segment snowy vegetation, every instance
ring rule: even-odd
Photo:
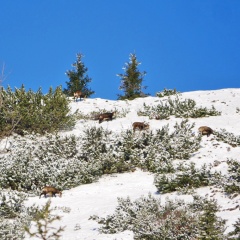
[[[26,113],[27,104],[11,103],[16,106],[17,115],[13,114],[12,125],[7,127],[4,131],[7,138],[3,138],[1,143],[2,149],[0,156],[0,221],[0,239],[24,239],[26,234],[44,239],[44,235],[39,235],[42,227],[48,228],[51,223],[61,219],[56,215],[52,214],[49,202],[41,208],[35,205],[29,206],[25,205],[26,200],[30,198],[38,199],[41,187],[45,185],[51,185],[65,192],[82,185],[96,182],[103,176],[128,172],[133,172],[139,169],[154,174],[154,184],[157,190],[155,195],[141,196],[133,201],[130,197],[124,198],[118,198],[118,204],[113,212],[106,216],[93,215],[89,217],[100,225],[99,232],[106,234],[114,234],[126,231],[132,231],[135,239],[237,239],[239,232],[239,220],[234,222],[229,234],[225,232],[227,225],[226,221],[218,215],[221,209],[216,199],[203,197],[196,193],[203,188],[210,188],[225,195],[229,200],[239,198],[240,184],[240,162],[236,158],[240,144],[240,136],[224,129],[214,130],[214,134],[210,137],[202,136],[196,133],[196,122],[200,119],[221,118],[221,111],[214,107],[210,108],[199,106],[194,99],[187,98],[183,101],[179,99],[178,94],[174,92],[160,97],[163,101],[157,97],[152,100],[145,99],[141,105],[141,98],[131,101],[117,101],[112,104],[106,101],[100,108],[90,106],[90,102],[75,102],[68,105],[68,99],[61,94],[59,89],[57,94],[63,101],[65,112],[58,113],[62,108],[57,104],[55,109],[55,97],[51,97],[55,116],[62,116],[62,120],[54,125],[51,117],[47,118],[43,128],[30,126],[26,128],[23,124],[22,118],[18,121],[16,116],[20,116],[22,107]],[[207,144],[212,147],[211,151],[219,146],[223,146],[236,154],[224,161],[226,171],[222,172],[219,163],[213,162],[207,164],[203,161],[209,153],[199,154]],[[146,131],[133,131],[130,124],[137,118],[148,119],[153,127]],[[94,121],[94,116],[101,112],[116,111],[115,119],[111,122],[104,122],[100,124]],[[163,203],[159,196],[174,193],[192,196],[192,201],[176,200],[168,199]],[[36,96],[32,92],[26,93],[22,88],[22,93],[32,99],[38,96],[40,100],[44,101],[40,92]],[[61,234],[66,230],[59,226],[55,228],[56,239],[61,239]],[[37,232],[30,227],[33,222],[39,227]],[[44,103],[35,108],[44,112],[41,108],[47,105]],[[131,115],[133,106],[138,106],[134,109],[138,115]],[[38,115],[33,113],[29,122],[34,122],[34,117]],[[50,230],[46,230],[46,236],[50,236]],[[40,224],[47,219],[45,226]],[[49,132],[45,131],[49,123]],[[119,128],[121,124],[125,127]]]
[[[145,104],[143,110],[138,112],[139,115],[145,116],[149,116],[150,119],[156,119],[158,120],[163,119],[167,119],[171,116],[174,116],[178,118],[195,118],[220,115],[221,113],[214,108],[214,106],[213,105],[211,109],[207,109],[206,107],[196,107],[196,103],[194,100],[190,99],[185,99],[184,101],[180,101],[178,97],[174,98],[175,99],[168,98],[167,102],[163,103],[163,102],[155,106],[149,106]]]
[[[65,190],[83,184],[90,183],[96,180],[103,174],[118,173],[132,170],[137,167],[148,170],[152,172],[168,172],[175,171],[172,165],[172,161],[176,159],[188,159],[194,151],[198,150],[201,137],[192,135],[192,131],[193,125],[189,125],[185,119],[182,123],[174,125],[174,131],[170,133],[169,127],[165,126],[157,131],[155,135],[150,131],[136,136],[132,130],[124,131],[119,134],[106,130],[101,127],[92,127],[84,130],[83,135],[79,137],[73,135],[62,137],[58,135],[48,134],[44,136],[36,135],[27,135],[23,137],[16,136],[14,140],[12,150],[7,154],[0,156],[0,187],[4,189],[8,188],[15,190],[34,193],[36,194],[43,185],[53,185],[60,189]]]
[[[103,233],[115,233],[120,231],[130,230],[134,232],[134,239],[147,239],[151,240],[170,239],[176,240],[185,239],[216,239],[223,240],[225,239],[224,232],[224,221],[218,218],[216,214],[218,207],[215,201],[200,198],[196,196],[194,197],[194,201],[190,204],[183,201],[175,201],[167,200],[164,205],[157,199],[150,195],[147,197],[143,197],[133,202],[128,198],[126,199],[118,198],[118,205],[113,215],[108,216],[105,218],[100,218],[96,216],[91,217],[103,226],[99,229]]]

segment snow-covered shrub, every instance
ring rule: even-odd
[[[0,239],[7,240],[19,240],[24,239],[24,225],[28,223],[26,222],[25,224],[26,219],[24,217],[20,218],[12,219],[6,219],[0,216]]]
[[[32,221],[36,221],[39,225],[43,231],[40,233],[44,235],[42,236],[49,234],[49,227],[48,227],[51,222],[60,218],[59,216],[54,216],[49,209],[49,202],[44,207],[40,208],[34,205],[30,207],[25,207],[24,202],[27,198],[26,194],[11,190],[1,190],[0,195],[0,239],[6,239],[17,240],[24,239],[26,230],[30,230],[30,226]],[[60,232],[55,231],[56,234]],[[47,238],[41,238],[44,239],[49,239]]]
[[[176,99],[168,98],[167,102],[163,103],[163,102],[155,106],[149,106],[144,103],[143,106],[143,110],[138,111],[138,115],[143,116],[149,116],[150,119],[167,119],[171,116],[174,116],[180,118],[195,118],[211,116],[217,116],[221,114],[221,113],[214,108],[212,105],[212,109],[209,109],[201,107],[196,107],[196,103],[194,100],[190,99],[185,99],[184,101],[180,101],[178,97],[174,98]]]
[[[180,123],[181,124],[176,123],[174,127],[174,131],[170,134],[169,126],[167,125],[158,130],[154,136],[153,136],[149,145],[146,152],[148,153],[143,163],[143,167],[147,165],[147,169],[153,172],[164,173],[170,172],[174,172],[172,164],[172,161],[176,159],[189,159],[192,153],[198,150],[200,146],[201,137],[192,135],[192,128],[195,126],[190,124],[185,120]]]
[[[17,216],[21,211],[23,206],[23,202],[26,200],[27,196],[26,194],[15,191],[8,190],[8,191],[1,189],[0,194],[0,216],[6,218],[13,218]]]
[[[216,214],[220,209],[216,199],[209,199],[206,197],[202,197],[198,195],[193,195],[193,202],[189,204],[189,208],[194,212],[198,212],[200,213],[198,219],[198,226],[197,237],[196,239],[206,240],[207,239],[212,239],[225,240],[227,235],[223,235],[226,229],[225,225],[226,221],[217,216]]]
[[[99,128],[86,129],[83,136],[77,137],[73,136],[61,137],[58,135],[47,134],[44,138],[37,135],[30,135],[23,137],[18,137],[14,142],[11,150],[9,154],[0,156],[0,187],[5,188],[9,188],[21,191],[29,191],[37,194],[40,188],[46,185],[52,185],[60,189],[66,189],[86,183],[91,183],[104,173],[121,172],[128,171],[133,168],[128,166],[127,162],[122,161],[117,158],[112,143],[115,136],[109,137],[110,133]]]
[[[6,188],[22,191],[29,191],[37,194],[40,188],[46,185],[52,185],[59,189],[66,189],[77,186],[81,184],[90,183],[98,179],[101,175],[120,172],[131,171],[136,167],[162,173],[173,172],[172,160],[177,159],[188,159],[194,151],[198,149],[200,145],[200,137],[192,136],[192,131],[193,125],[188,124],[186,120],[176,125],[174,130],[171,134],[167,125],[154,134],[150,132],[135,134],[131,129],[120,133],[113,133],[100,127],[92,127],[85,129],[82,135],[77,137],[73,136],[60,137],[59,135],[47,134],[45,136],[35,135],[28,135],[24,137],[16,137],[12,145],[11,151],[7,154],[0,156],[0,188]]]
[[[196,107],[196,103],[194,100],[190,99],[185,99],[184,101],[180,101],[178,97],[174,100],[173,100],[169,98],[168,102],[172,109],[173,107],[174,111],[175,109],[174,114],[176,117],[191,118],[196,118],[212,116],[217,116],[221,114],[220,112],[216,111],[215,107],[213,105],[211,109],[209,109],[201,107]]]
[[[214,133],[212,133],[216,136],[216,140],[219,141],[221,141],[230,145],[234,147],[240,146],[240,135],[236,136],[232,133],[226,131],[226,129],[220,129],[220,131],[214,131]]]
[[[206,166],[205,164],[199,169],[196,168],[194,163],[191,162],[191,163],[185,166],[181,171],[174,174],[157,174],[154,181],[155,185],[160,193],[166,193],[171,192],[185,188],[185,190],[193,188],[197,188],[199,187],[212,185],[216,182],[219,177],[220,174],[216,173],[211,173],[211,168]]]
[[[168,103],[165,103],[161,102],[161,103],[155,106],[149,106],[144,103],[143,106],[143,110],[140,110],[136,113],[140,116],[147,116],[151,119],[157,119],[159,120],[164,119],[168,119],[171,115],[175,115],[173,113],[173,109],[170,107]]]
[[[31,135],[17,139],[14,143],[11,152],[6,155],[0,157],[0,168],[1,172],[0,181],[0,186],[3,188],[9,188],[18,190],[31,191],[37,193],[39,188],[43,187],[45,185],[52,185],[61,189],[65,189],[79,185],[79,184],[92,182],[96,179],[95,172],[98,171],[99,166],[93,163],[87,163],[80,153],[77,143],[81,140],[73,136],[63,137],[49,134],[44,137],[40,137],[35,135]]]
[[[155,198],[151,195],[147,197],[142,197],[132,202],[129,197],[125,199],[121,198],[118,198],[118,205],[116,208],[114,213],[103,218],[96,216],[92,216],[91,219],[95,220],[102,225],[99,232],[111,234],[124,231],[129,230],[134,232],[134,239],[148,239],[154,240],[167,239],[171,240],[186,239],[212,239],[210,238],[204,238],[204,236],[209,237],[214,232],[215,239],[224,239],[223,236],[224,228],[223,230],[224,223],[221,219],[217,218],[215,213],[217,208],[216,203],[205,200],[204,202],[200,202],[199,199],[194,201],[191,203],[186,203],[183,201],[177,200],[173,201],[167,199],[164,205],[160,200]],[[204,224],[204,220],[210,221],[208,227],[205,221],[205,227]]]
[[[189,159],[192,153],[199,149],[201,137],[192,135],[192,129],[194,126],[194,124],[188,124],[188,120],[183,120],[180,124],[176,123],[174,127],[174,131],[171,133],[168,125],[164,126],[160,129],[154,134],[150,131],[151,132],[141,132],[137,134],[131,131],[123,132],[117,140],[117,147],[115,152],[119,152],[117,156],[125,161],[129,161],[137,167],[148,170],[152,172],[172,172],[173,170],[172,161],[175,159]]]
[[[238,218],[238,219],[235,223],[234,225],[233,223],[234,229],[234,230],[230,232],[229,232],[228,236],[229,236],[228,240],[239,240],[240,232],[240,218]]]
[[[132,164],[124,158],[121,157],[121,154],[117,154],[121,151],[119,148],[119,141],[118,143],[119,136],[107,130],[105,130],[101,127],[97,128],[98,127],[92,127],[85,130],[84,134],[81,138],[82,143],[81,148],[81,153],[89,164],[95,163],[96,166],[98,166],[98,172],[99,170],[98,176],[106,174],[129,171],[132,167]]]
[[[78,110],[73,114],[73,117],[77,120],[82,120],[80,119],[89,120],[98,120],[99,114],[105,113],[108,112],[114,112],[114,118],[121,118],[126,117],[127,113],[131,112],[130,111],[130,109],[121,109],[123,110],[115,109],[111,110],[101,109],[96,110],[98,111],[93,111],[87,114],[82,112]]]
[[[168,89],[164,88],[163,91],[159,92],[156,93],[156,96],[160,98],[167,96],[176,95],[181,93],[179,92],[175,89]]]
[[[82,112],[78,109],[73,113],[73,117],[76,121],[84,119],[84,120],[88,120],[92,119],[92,116],[88,114]]]
[[[225,191],[226,192],[230,194],[235,193],[240,193],[240,162],[235,160],[229,160],[227,161],[228,165],[228,175],[223,177],[224,180],[221,185],[222,185]]]
[[[29,226],[32,216],[36,209],[36,207],[35,206],[29,207],[25,207],[24,204],[25,199],[26,201],[27,195],[23,193],[19,193],[18,191],[6,190],[2,190],[1,188],[0,197],[0,239],[18,240],[24,238],[24,228],[25,226]]]

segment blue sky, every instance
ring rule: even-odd
[[[153,96],[164,88],[171,89],[175,88],[182,92],[198,90],[212,90],[224,88],[240,88],[240,0],[121,0],[117,1],[111,0],[38,0],[33,1],[21,0],[12,0],[10,1],[1,1],[0,28],[0,66],[2,71],[4,65],[5,79],[2,86],[20,87],[23,83],[27,90],[31,89],[35,91],[41,86],[43,92],[47,92],[50,86],[55,87],[60,85],[64,88],[68,79],[65,73],[76,60],[76,54],[81,52],[84,56],[83,61],[88,70],[88,75],[93,81],[88,85],[95,93],[91,98],[117,99],[117,94],[124,94],[119,89],[121,79],[115,75],[123,72],[123,67],[129,60],[129,53],[135,53],[140,63],[139,70],[147,72],[142,85],[149,87],[143,92],[149,93]]]

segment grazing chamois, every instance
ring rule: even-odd
[[[101,123],[105,120],[110,121],[108,120],[112,120],[113,116],[115,113],[116,112],[109,112],[100,114],[99,115],[98,117],[99,123]]]
[[[54,187],[48,186],[46,186],[42,188],[42,191],[39,198],[41,198],[42,195],[46,196],[45,197],[45,199],[47,194],[51,194],[52,196],[56,197],[56,194],[59,194],[60,198],[62,196],[62,192],[57,189]]]
[[[87,95],[82,92],[78,90],[79,91],[74,92],[74,98],[73,96],[75,102],[76,100],[76,103],[78,98],[79,98],[81,102],[81,99],[87,97],[85,96]]]
[[[137,129],[141,131],[142,130],[143,130],[149,129],[149,124],[148,124],[144,122],[135,122],[132,124],[133,130],[134,131]]]
[[[201,133],[203,135],[207,135],[207,137],[211,135],[209,134],[213,134],[213,130],[209,127],[205,126],[202,126],[198,128],[199,133]]]

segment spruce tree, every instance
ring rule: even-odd
[[[88,97],[95,93],[95,92],[91,90],[88,86],[88,85],[92,80],[87,74],[88,68],[86,67],[85,66],[82,60],[84,54],[78,53],[76,62],[72,64],[73,68],[72,70],[68,70],[66,73],[69,79],[70,80],[66,82],[68,88],[64,89],[64,93],[69,96],[72,96],[74,92],[79,91],[80,91],[87,97]]]
[[[145,95],[141,90],[147,88],[142,86],[143,79],[146,74],[146,72],[145,71],[141,72],[139,71],[138,67],[141,63],[137,60],[136,54],[130,54],[130,60],[127,64],[126,62],[124,69],[125,73],[123,74],[117,74],[121,79],[121,85],[119,89],[124,91],[124,95],[119,95],[118,93],[118,99],[122,100],[124,99],[128,99],[132,100],[138,97],[146,96]]]
[[[216,200],[206,200],[204,203],[203,208],[203,212],[200,216],[198,230],[199,228],[199,233],[198,239],[201,240],[222,240],[227,238],[224,236],[225,226],[225,222],[227,221],[220,219],[222,218],[217,217],[216,213],[217,213],[219,207],[217,204]]]

